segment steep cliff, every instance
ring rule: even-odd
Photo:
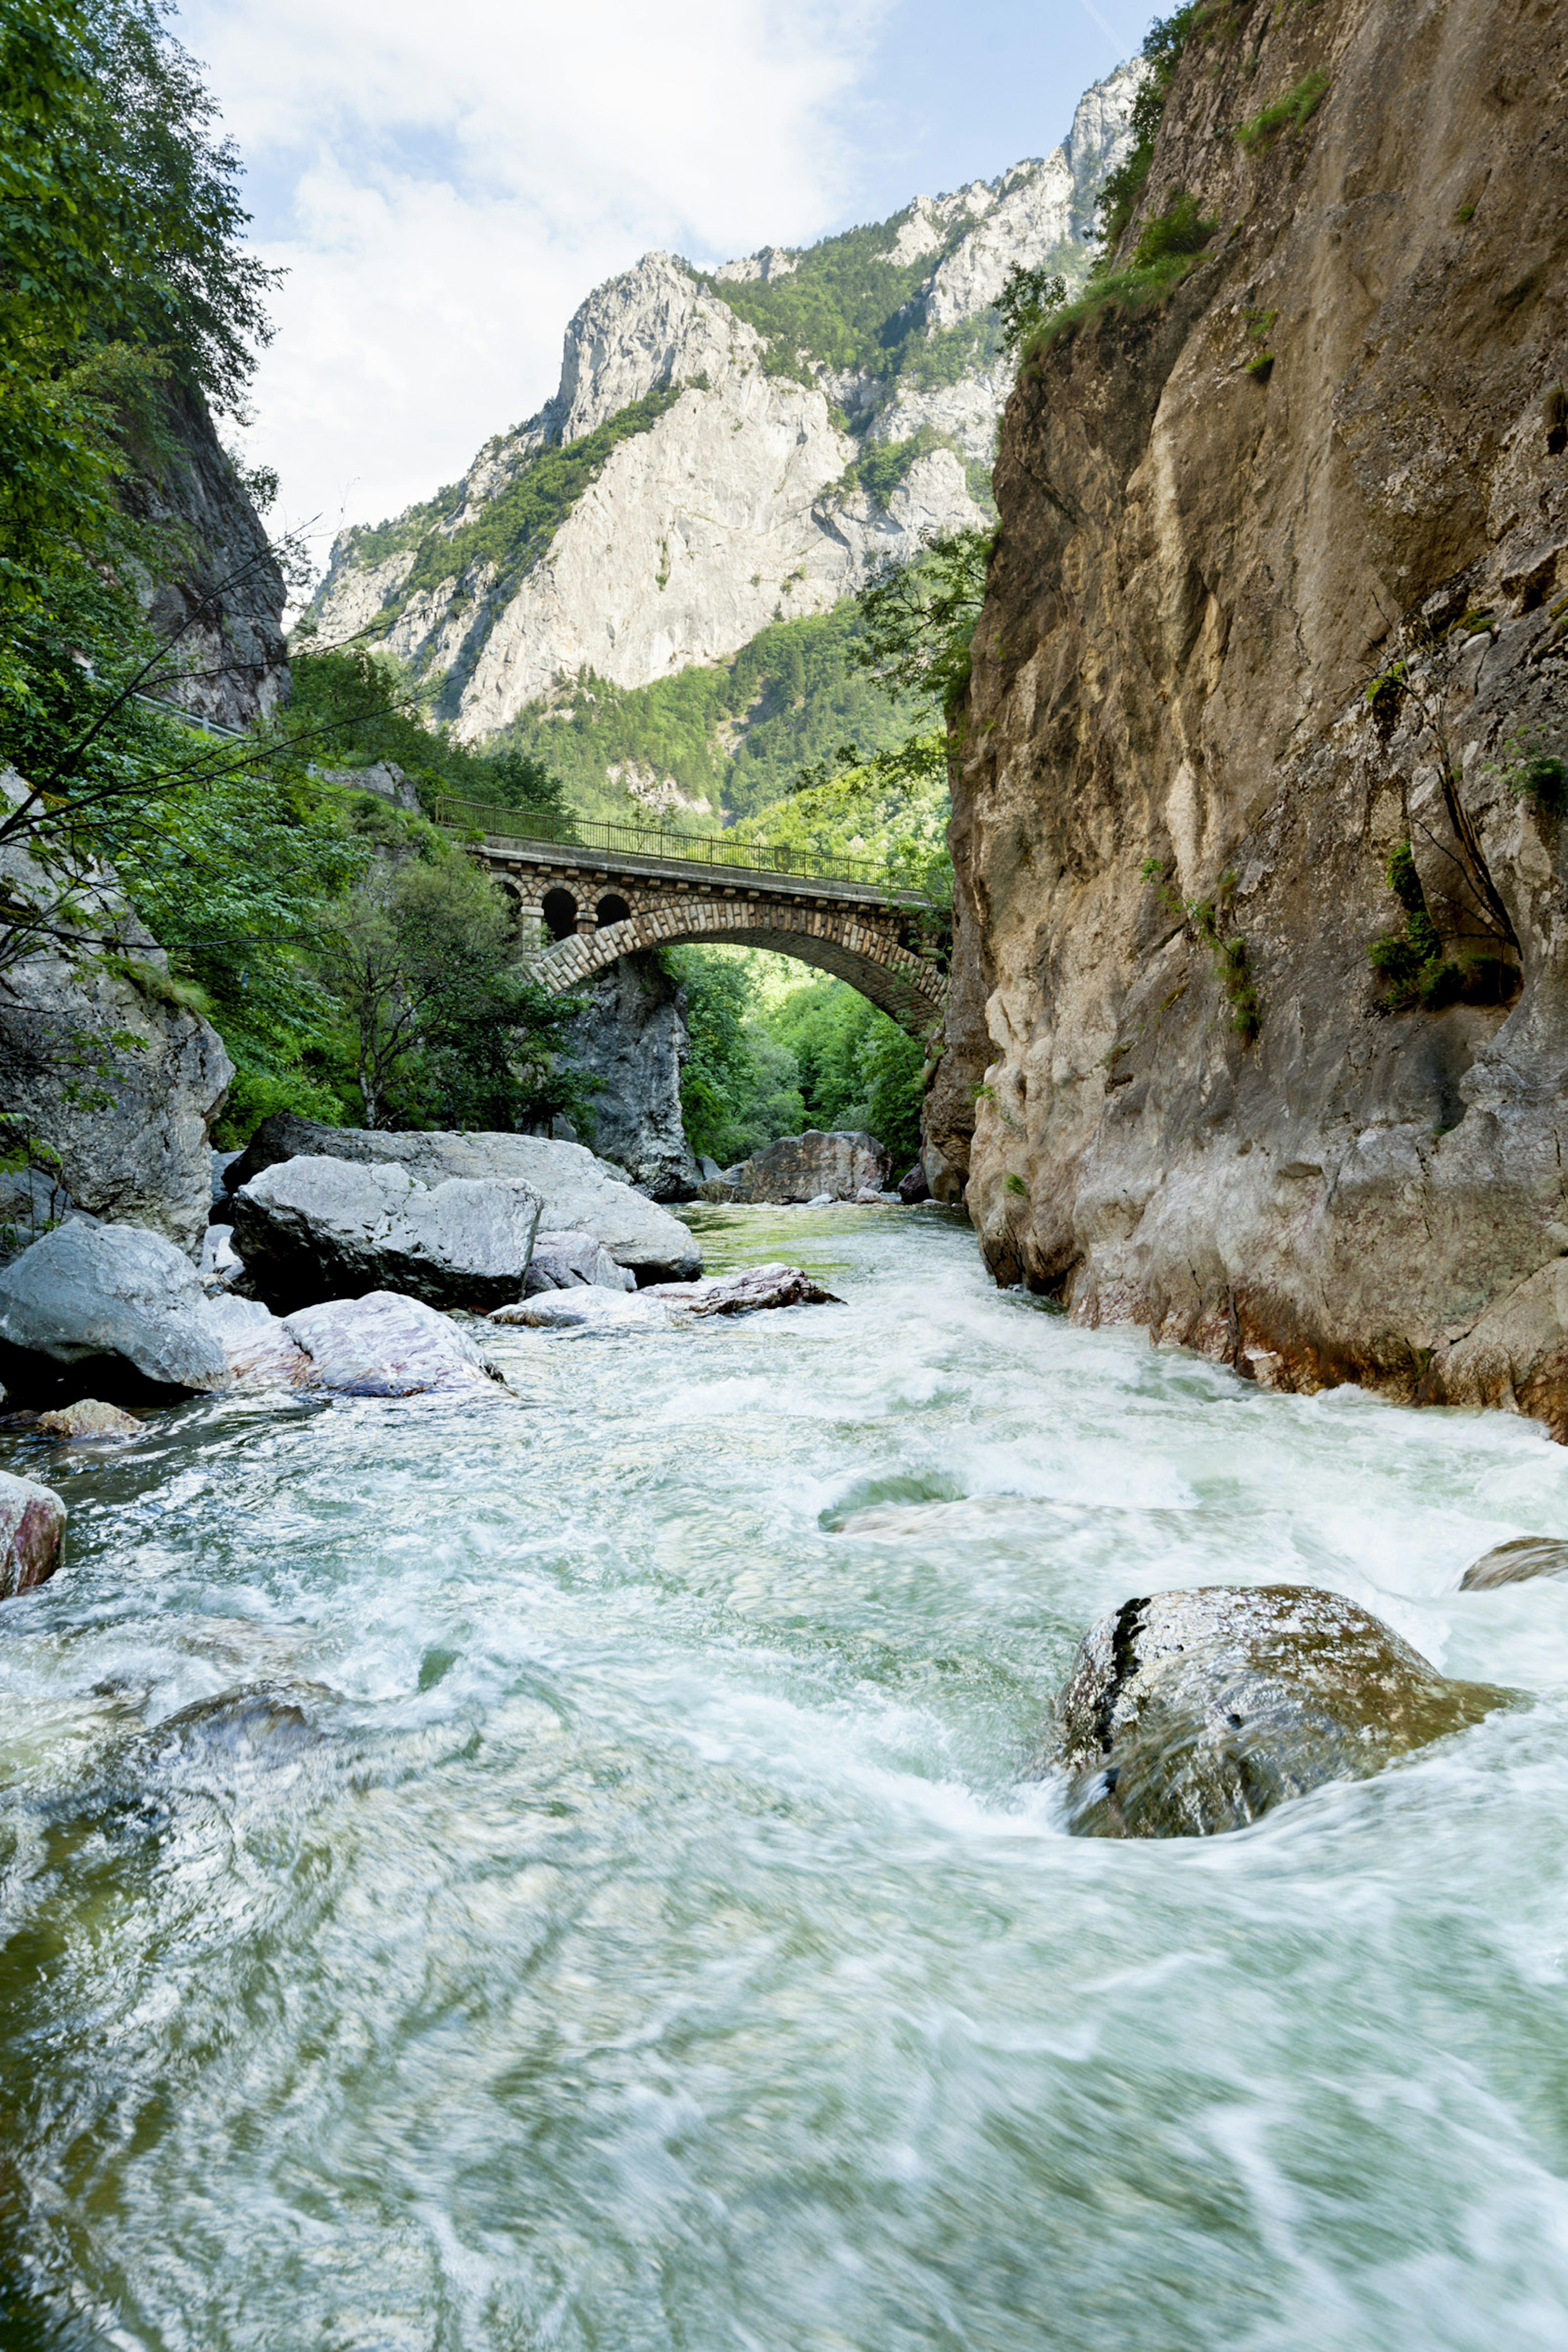
[[[1289,11],[1237,0],[1196,10],[1121,265],[1184,190],[1215,229],[1184,277],[1155,299],[1105,303],[1058,333],[1011,396],[995,479],[1002,527],[975,651],[952,831],[962,898],[949,1048],[929,1106],[933,1149],[968,1181],[970,1209],[997,1278],[1058,1293],[1080,1321],[1134,1320],[1281,1387],[1359,1380],[1402,1398],[1516,1405],[1568,1438],[1568,844],[1559,810],[1568,796],[1568,345],[1562,12],[1547,0],[1327,0]]]
[[[706,275],[670,255],[654,254],[588,298],[567,329],[559,392],[540,416],[485,446],[463,480],[392,523],[342,533],[312,611],[326,639],[368,628],[422,674],[445,679],[444,710],[466,740],[493,735],[566,682],[587,674],[627,688],[731,656],[773,622],[824,612],[858,585],[877,555],[911,549],[927,531],[984,520],[994,425],[1014,373],[1000,352],[994,302],[1012,265],[1048,265],[1081,279],[1099,181],[1123,153],[1139,69],[1128,66],[1085,95],[1068,140],[1048,157],[801,253],[771,249]]]
[[[169,645],[177,679],[162,688],[199,717],[240,729],[288,695],[287,646],[281,622],[286,591],[279,562],[245,484],[222,446],[201,395],[172,381],[165,390],[157,446],[142,449],[142,469],[127,478],[121,496],[133,513],[155,528],[158,577],[147,583],[148,618]]]

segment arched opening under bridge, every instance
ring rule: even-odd
[[[552,941],[561,942],[574,937],[576,932],[578,910],[576,899],[571,892],[558,886],[545,892],[541,907],[541,916]]]
[[[881,910],[851,906],[823,908],[692,898],[650,907],[591,932],[559,939],[541,954],[535,970],[542,983],[552,995],[579,984],[623,956],[662,946],[688,944],[751,946],[789,957],[846,981],[911,1034],[924,1035],[942,1016],[946,998],[946,980],[932,963],[912,951],[899,936],[900,924]]]

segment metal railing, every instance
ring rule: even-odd
[[[667,864],[698,865],[805,880],[839,881],[871,889],[889,901],[918,907],[930,903],[923,892],[889,883],[885,869],[873,861],[830,856],[796,846],[737,840],[733,835],[691,835],[665,827],[617,824],[540,809],[498,806],[443,795],[437,803],[437,822],[453,830],[478,833],[497,845],[582,847],[615,856],[635,856]]]

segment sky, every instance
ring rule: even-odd
[[[184,0],[175,29],[199,60],[245,163],[257,247],[287,272],[272,303],[277,335],[257,371],[244,455],[278,469],[283,488],[269,527],[306,531],[318,562],[343,523],[384,520],[458,476],[484,440],[532,415],[554,391],[565,322],[593,288],[659,247],[710,264],[773,243],[797,246],[1049,151],[1068,130],[1079,94],[1139,47],[1148,15],[1117,0]]]

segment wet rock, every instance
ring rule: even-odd
[[[618,1292],[636,1289],[635,1277],[627,1268],[621,1267],[590,1234],[537,1232],[522,1287],[525,1298],[547,1291],[595,1286]]]
[[[59,1567],[67,1512],[61,1497],[47,1486],[25,1477],[0,1472],[0,1598],[14,1597],[47,1581]]]
[[[542,1329],[607,1329],[642,1326],[666,1326],[672,1319],[667,1304],[650,1289],[624,1293],[594,1286],[576,1286],[570,1288],[545,1290],[492,1311],[487,1319],[495,1325]]]
[[[1310,1588],[1272,1586],[1174,1591],[1129,1601],[1098,1621],[1085,1638],[1058,1704],[1053,1761],[1074,1777],[1071,1827],[1079,1834],[1122,1837],[1201,1836],[1244,1826],[1281,1801],[1335,1780],[1368,1777],[1399,1756],[1480,1719],[1513,1696],[1493,1687],[1447,1679],[1368,1612],[1334,1592]]]
[[[890,1171],[890,1156],[874,1137],[863,1131],[807,1131],[800,1136],[781,1139],[735,1169],[736,1197],[742,1202],[807,1202],[852,1199],[859,1191],[879,1194]]]
[[[541,1137],[495,1133],[393,1132],[331,1129],[280,1112],[263,1123],[229,1174],[231,1187],[248,1183],[266,1168],[299,1156],[325,1156],[353,1162],[394,1161],[432,1186],[447,1177],[520,1180],[540,1196],[540,1225],[547,1230],[589,1232],[640,1282],[690,1278],[701,1273],[701,1252],[689,1227],[624,1181],[624,1174],[578,1144]]]
[[[37,1241],[0,1273],[0,1343],[5,1344],[7,1384],[24,1390],[58,1369],[93,1363],[96,1386],[129,1372],[157,1386],[210,1392],[228,1386],[229,1369],[194,1265],[174,1243],[138,1226],[72,1220]]]
[[[1504,1584],[1541,1577],[1568,1576],[1568,1542],[1545,1538],[1531,1537],[1513,1539],[1493,1549],[1466,1570],[1459,1583],[1462,1591],[1489,1590]]]
[[[56,1438],[75,1441],[124,1440],[142,1435],[144,1425],[132,1415],[110,1403],[92,1399],[82,1399],[63,1407],[39,1413],[33,1425],[38,1433]]]
[[[248,1391],[263,1391],[280,1387],[300,1388],[310,1383],[311,1360],[308,1353],[292,1339],[280,1319],[263,1304],[226,1292],[212,1299],[212,1312],[222,1339],[235,1386]]]
[[[896,1187],[900,1199],[908,1206],[929,1200],[931,1196],[923,1163],[918,1160]]]
[[[282,1318],[282,1331],[310,1358],[306,1383],[343,1394],[397,1397],[426,1392],[487,1389],[493,1375],[470,1335],[420,1298],[381,1290],[354,1300],[338,1300],[313,1305]]]
[[[437,1306],[489,1307],[520,1296],[539,1217],[539,1195],[519,1179],[447,1179],[427,1186],[397,1162],[362,1163],[309,1155],[267,1169],[233,1194],[235,1242],[248,1276],[264,1296],[280,1305],[303,1306],[374,1289],[396,1291]]]
[[[759,1310],[804,1305],[844,1302],[816,1284],[803,1269],[773,1262],[688,1285],[652,1286],[643,1296],[672,1305],[686,1314],[700,1318],[740,1315]]]

